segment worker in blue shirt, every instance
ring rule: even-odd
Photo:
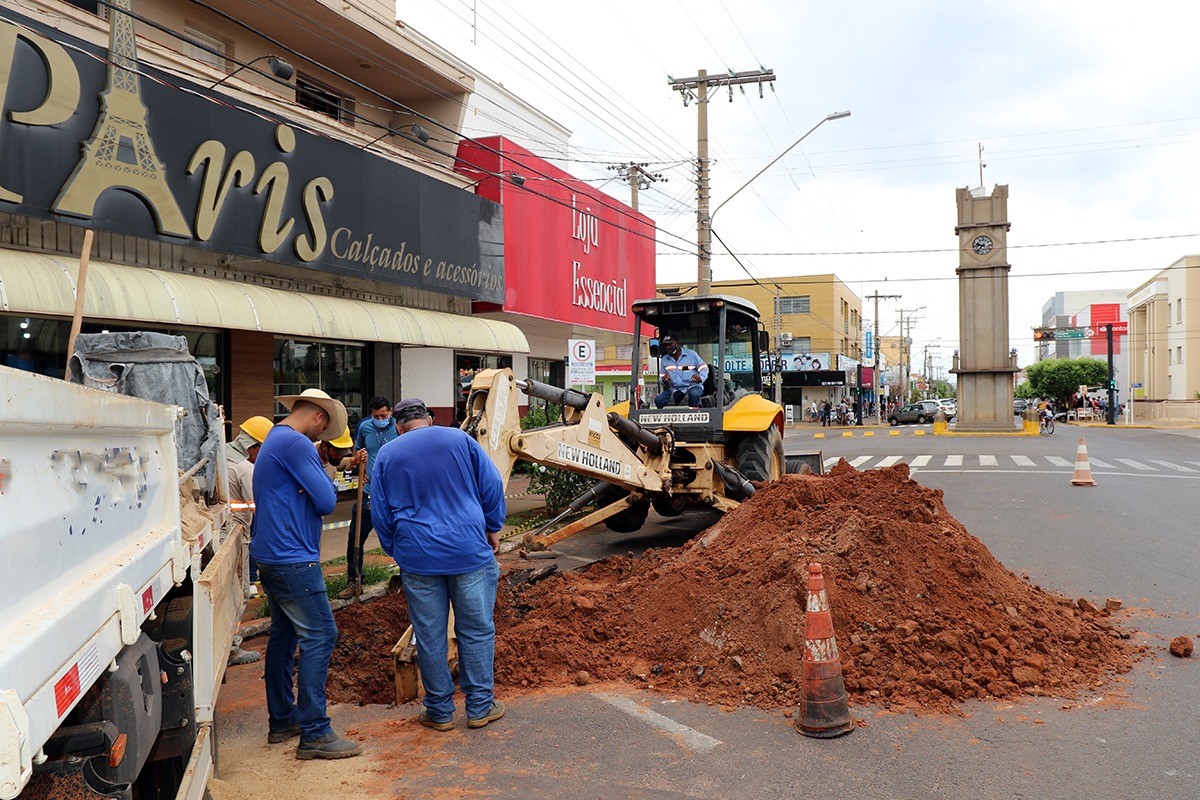
[[[435,426],[423,401],[413,398],[397,404],[395,412],[402,436],[383,446],[376,460],[373,476],[372,519],[381,544],[399,566],[417,646],[418,660],[425,691],[425,710],[418,715],[418,723],[438,731],[453,730],[454,684],[447,663],[447,625],[451,603],[454,610],[459,663],[459,685],[464,693],[468,728],[481,728],[505,714],[504,704],[495,699],[493,676],[495,628],[493,616],[500,568],[495,557],[506,514],[503,479],[481,445],[461,429]]]
[[[325,689],[330,657],[337,640],[337,630],[330,607],[320,563],[321,518],[334,510],[337,495],[319,460],[313,441],[335,438],[346,429],[347,417],[344,405],[319,389],[306,389],[302,394],[276,397],[290,412],[265,438],[255,463],[253,487],[256,502],[255,529],[250,548],[269,604],[271,623],[264,674],[268,713],[268,743],[280,743],[299,735],[297,759],[341,758],[359,755],[362,746],[336,735],[327,715]]]
[[[662,352],[660,382],[664,389],[655,399],[656,408],[662,408],[668,405],[680,405],[685,397],[690,408],[699,408],[704,385],[709,375],[709,367],[695,351],[688,348],[683,348],[675,336],[668,334],[661,337],[660,344]]]
[[[370,477],[376,456],[383,445],[397,438],[399,434],[392,412],[390,400],[383,396],[375,396],[369,401],[370,415],[360,421],[354,443],[356,463],[361,463],[365,458],[367,482],[363,487],[361,515],[362,525],[359,530],[360,509],[357,504],[352,508],[347,543],[347,586],[338,594],[339,598],[346,599],[356,596],[356,589],[360,589],[363,564],[363,547],[372,529],[370,502]]]

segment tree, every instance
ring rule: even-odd
[[[929,383],[929,397],[934,398],[953,398],[956,394],[955,386],[946,380],[937,379],[933,380]]]
[[[1107,383],[1107,364],[1099,359],[1082,357],[1075,359],[1048,359],[1033,364],[1026,368],[1027,381],[1034,396],[1051,398],[1064,405],[1068,404],[1072,394],[1076,393],[1081,385],[1102,385]]]
[[[1017,385],[1014,393],[1015,397],[1030,400],[1037,398],[1039,396],[1037,391],[1033,387],[1030,382],[1026,380]]]

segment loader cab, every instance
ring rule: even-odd
[[[763,391],[761,363],[767,355],[757,308],[747,300],[730,296],[715,295],[689,298],[672,297],[638,301],[631,306],[635,322],[632,372],[629,397],[638,397],[637,377],[646,374],[646,389],[638,404],[630,409],[630,418],[649,426],[668,425],[710,441],[721,440],[724,413],[741,398]],[[707,369],[698,408],[691,408],[686,398],[662,396],[667,387],[658,382],[664,373],[662,340],[669,336],[676,338],[684,349],[694,351]],[[642,365],[643,343],[647,338],[648,363]],[[660,409],[656,400],[666,401]]]

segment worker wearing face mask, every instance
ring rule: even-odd
[[[370,415],[360,421],[354,441],[355,457],[359,463],[366,458],[366,476],[370,476],[379,449],[386,443],[397,438],[399,434],[392,413],[392,407],[388,397],[376,396],[370,400]],[[359,525],[360,514],[357,505],[352,509],[347,548],[347,587],[337,595],[344,600],[354,596],[356,587],[361,579],[363,562],[363,545],[372,530],[370,502],[370,488],[369,483],[363,487],[362,498],[361,531]]]

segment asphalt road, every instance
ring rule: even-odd
[[[1150,655],[1104,692],[1075,702],[1047,699],[1022,703],[971,702],[960,717],[916,717],[863,706],[851,710],[867,724],[842,739],[822,741],[800,737],[782,714],[752,709],[725,710],[681,702],[625,685],[508,698],[509,714],[481,731],[435,733],[404,722],[416,709],[336,707],[335,724],[375,732],[400,723],[404,736],[404,770],[374,768],[376,788],[393,797],[443,796],[589,798],[1200,798],[1199,659],[1181,660],[1166,655],[1166,643],[1175,635],[1200,636],[1196,607],[1200,554],[1195,542],[1200,499],[1200,432],[1086,429],[1088,455],[1110,466],[1093,469],[1097,487],[1070,486],[1080,429],[1064,426],[1052,437],[935,437],[875,430],[875,435],[813,439],[811,429],[788,433],[787,450],[821,449],[825,458],[861,459],[867,469],[886,459],[924,465],[913,469],[913,479],[944,490],[947,507],[1011,569],[1045,588],[1073,597],[1121,598]],[[654,516],[638,534],[587,533],[559,544],[564,568],[609,554],[677,544],[713,522],[712,515],[692,514],[666,520]],[[367,748],[390,758],[396,742],[367,740]]]

